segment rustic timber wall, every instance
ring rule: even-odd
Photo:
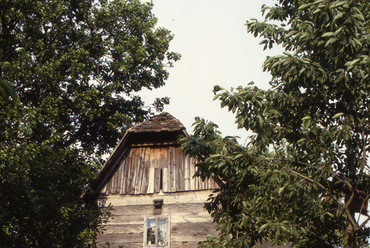
[[[98,236],[98,247],[104,247],[106,242],[110,243],[110,247],[115,248],[122,246],[126,248],[143,248],[144,226],[144,220],[146,216],[155,216],[153,200],[159,198],[163,200],[163,204],[161,216],[170,216],[170,247],[174,248],[178,247],[187,248],[197,247],[198,241],[204,241],[207,234],[217,235],[215,227],[208,213],[204,208],[204,203],[213,190],[205,190],[203,191],[193,191],[174,193],[168,193],[145,195],[109,195],[101,198],[100,203],[104,205],[112,204],[114,206],[113,215],[113,219],[106,225],[102,234]]]
[[[182,152],[180,146],[145,147],[131,147],[122,160],[118,169],[100,193],[107,194],[147,194],[158,193],[161,189],[165,192],[174,192],[198,190],[205,190],[217,188],[217,184],[211,179],[203,181],[198,177],[192,177],[195,173],[195,159],[185,156]]]

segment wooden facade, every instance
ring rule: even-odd
[[[203,181],[198,177],[193,177],[196,169],[194,165],[196,161],[183,153],[178,140],[179,135],[187,135],[184,126],[175,118],[167,113],[162,113],[141,124],[130,129],[121,140],[103,167],[92,187],[95,192],[100,206],[113,205],[113,217],[103,229],[102,233],[98,235],[97,247],[124,247],[131,248],[142,247],[149,248],[162,247],[196,247],[199,242],[205,240],[207,234],[217,234],[211,218],[203,206],[209,195],[219,186],[211,179]]]
[[[193,177],[196,171],[195,164],[196,160],[184,155],[178,141],[179,135],[187,135],[185,128],[177,119],[167,113],[162,113],[141,124],[130,129],[121,140],[103,167],[92,186],[98,205],[102,207],[112,205],[112,211],[113,217],[103,228],[97,239],[97,247],[152,248],[174,248],[181,247],[190,248],[197,247],[198,243],[205,240],[207,234],[218,235],[209,213],[203,207],[210,194],[219,187],[214,180],[210,179],[203,181],[198,177]],[[254,246],[254,248],[278,248],[269,242]],[[287,245],[278,247],[283,248],[291,247]]]
[[[136,146],[130,148],[127,152],[127,154],[122,160],[119,167],[111,179],[100,192],[106,194],[148,194],[159,193],[161,190],[165,193],[196,190],[213,189],[217,187],[216,183],[212,180],[203,181],[198,177],[192,177],[195,173],[195,160],[188,156],[184,156],[179,146],[169,145],[171,146],[158,146],[154,147],[148,146]]]

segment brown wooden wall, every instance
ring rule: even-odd
[[[162,186],[163,192],[173,192],[214,189],[218,187],[212,178],[203,182],[199,177],[192,177],[195,173],[195,159],[186,156],[181,152],[181,147],[176,146],[148,147],[133,147],[128,150],[126,155],[120,163],[119,167],[112,177],[102,190],[101,193],[106,194],[146,194],[159,193]]]
[[[128,248],[143,248],[144,224],[145,217],[161,216],[166,217],[170,216],[170,248],[196,248],[199,242],[205,241],[208,234],[218,236],[215,225],[207,211],[204,208],[204,203],[198,201],[199,198],[205,198],[209,192],[205,193],[198,191],[190,192],[159,194],[155,194],[147,201],[153,203],[152,199],[161,198],[165,199],[161,215],[156,215],[154,205],[146,203],[134,204],[139,199],[145,198],[145,195],[119,195],[114,199],[107,198],[105,204],[113,203],[112,217],[105,227],[103,232],[98,235],[97,244],[97,248],[117,248],[121,247]],[[258,244],[251,248],[290,248],[291,245],[272,246],[271,242],[267,241],[262,244]],[[125,198],[125,204],[120,204],[121,199]],[[193,197],[198,194],[198,197]]]
[[[162,216],[171,216],[170,225],[170,247],[175,248],[179,247],[196,248],[198,243],[206,240],[206,235],[209,234],[217,235],[215,225],[207,212],[204,208],[204,203],[178,203],[176,204],[164,204],[163,209]],[[114,206],[113,217],[109,222],[102,234],[98,235],[97,246],[99,248],[108,247],[107,243],[109,243],[109,247],[114,248],[122,247],[129,248],[143,248],[144,216],[154,216],[154,205]]]

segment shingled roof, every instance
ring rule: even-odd
[[[183,124],[177,119],[170,114],[166,112],[161,113],[161,114],[154,116],[148,120],[144,122],[129,129],[128,132],[134,133],[155,132],[171,132],[185,130],[185,128]]]

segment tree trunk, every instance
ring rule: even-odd
[[[345,230],[343,242],[344,248],[355,248],[355,233],[354,228],[351,222],[349,220],[347,226]]]

